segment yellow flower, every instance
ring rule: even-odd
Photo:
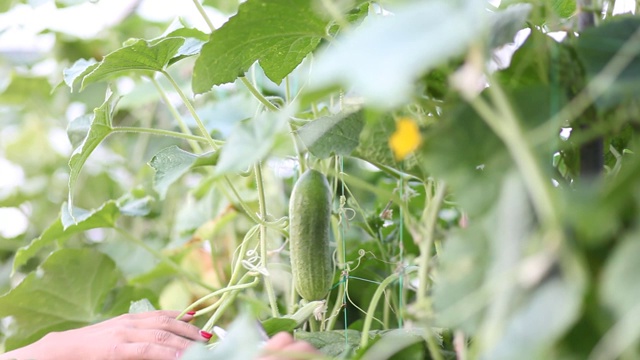
[[[391,136],[389,140],[389,145],[397,161],[401,161],[417,149],[421,142],[421,136],[418,125],[413,119],[406,117],[401,117],[396,122],[396,131]]]

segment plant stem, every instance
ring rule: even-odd
[[[210,29],[212,32],[216,30],[212,22],[208,16],[207,15],[203,7],[198,0],[193,0],[193,2],[197,9],[200,14],[205,21],[207,25]]]
[[[366,315],[363,326],[361,336],[360,347],[364,349],[367,345],[369,340],[369,332],[375,311],[378,303],[387,286],[399,278],[400,273],[396,272],[397,273],[392,274],[383,280],[376,290],[372,297],[367,310]],[[417,268],[411,268],[405,271],[405,275],[415,271]]]
[[[261,94],[258,90],[247,78],[243,76],[244,77],[239,77],[242,82],[256,99],[261,103],[268,109],[272,111],[276,111],[279,109]]]
[[[172,76],[166,71],[162,71],[162,73],[170,82],[183,101],[185,105],[196,122],[200,131],[202,135],[207,141],[214,150],[217,150],[219,147],[213,139],[209,133],[193,107],[191,103]]]
[[[419,280],[418,289],[416,294],[417,302],[422,303],[428,299],[428,281],[429,261],[431,257],[431,248],[433,244],[436,225],[438,217],[438,212],[444,199],[446,192],[446,186],[442,183],[436,184],[435,195],[428,204],[426,204],[428,211],[423,219],[420,221],[425,224],[424,229],[424,237],[420,243],[420,247]]]
[[[479,98],[472,100],[471,104],[497,136],[503,141],[510,153],[524,180],[536,213],[543,225],[554,228],[557,221],[556,212],[548,185],[550,181],[544,175],[539,167],[532,150],[527,140],[519,126],[518,121],[504,95],[498,88],[498,84],[491,84],[490,88],[496,100],[500,112],[494,112],[485,101]]]
[[[132,133],[139,133],[150,134],[160,136],[165,136],[187,140],[191,142],[192,141],[206,142],[207,140],[203,137],[182,133],[161,129],[150,128],[136,127],[114,127],[111,132]]]
[[[440,347],[435,340],[435,338],[433,334],[433,330],[429,327],[426,331],[425,338],[427,345],[427,347],[431,356],[431,359],[436,360],[444,360],[443,356],[442,356]]]
[[[176,318],[178,319],[182,318],[188,311],[195,308],[199,305],[208,300],[212,298],[230,291],[239,290],[249,288],[255,286],[258,282],[258,278],[255,278],[253,282],[249,283],[233,285],[234,286],[229,286],[222,288],[202,297],[183,310],[183,312]],[[196,315],[200,315],[206,311],[203,311]],[[211,309],[206,309],[209,311]]]
[[[151,76],[150,79],[158,91],[169,111],[177,122],[182,132],[189,136],[193,136],[191,131],[184,121],[181,116],[171,102],[166,93],[154,76]],[[189,144],[193,150],[197,153],[202,153],[203,151],[200,145],[195,141],[189,139]]]
[[[151,254],[159,260],[167,264],[179,274],[189,280],[210,291],[215,291],[215,289],[196,277],[192,274],[185,271],[177,264],[172,260],[163,254],[159,251],[146,244],[143,240],[139,239],[121,228],[115,226],[114,230],[115,229],[118,233],[126,238],[130,241],[141,247]]]
[[[225,312],[228,307],[233,303],[239,292],[239,290],[229,292],[225,292],[220,300],[221,304],[216,311],[203,327],[203,330],[210,331],[220,318]],[[248,276],[252,276],[248,273],[246,273],[239,282],[241,284]],[[252,286],[258,283],[257,277],[252,283],[248,283]]]
[[[260,216],[263,221],[260,225],[260,249],[261,257],[266,274],[269,274],[267,267],[268,258],[267,255],[267,227],[265,223],[267,217],[267,213],[261,163],[259,161],[254,167],[257,187]],[[272,313],[272,317],[280,317],[277,302],[271,279],[269,275],[263,275],[264,282]]]

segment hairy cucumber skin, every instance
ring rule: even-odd
[[[289,214],[290,222],[290,255],[293,280],[297,291],[303,299],[310,301],[321,300],[327,295],[331,288],[334,274],[333,269],[332,253],[330,247],[330,224],[332,197],[329,184],[325,176],[316,170],[307,170],[298,180],[294,186],[290,200]]]

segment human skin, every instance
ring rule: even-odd
[[[206,342],[199,329],[187,322],[193,319],[193,315],[186,315],[179,320],[175,318],[181,313],[177,311],[153,311],[136,314],[126,314],[92,325],[77,329],[50,333],[31,345],[0,355],[0,360],[16,359],[21,360],[31,359],[44,360],[67,359],[104,360],[118,359],[125,360],[145,360],[149,359],[160,360],[176,359],[194,342]]]
[[[0,355],[0,360],[48,360],[71,359],[94,360],[162,360],[179,359],[183,352],[195,342],[206,342],[211,335],[188,323],[194,316],[189,314],[176,321],[179,311],[153,311],[136,314],[126,314],[92,325],[77,329],[50,333],[32,344]],[[307,342],[295,341],[289,333],[279,333],[266,343],[263,357],[258,360],[289,360],[294,353],[318,354],[317,350]]]

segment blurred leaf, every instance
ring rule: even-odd
[[[560,17],[567,18],[575,14],[576,10],[576,0],[552,0],[552,8],[555,13]]]
[[[77,179],[80,172],[85,163],[91,154],[95,149],[112,131],[112,117],[115,106],[117,102],[118,98],[115,94],[108,91],[107,98],[101,107],[95,109],[90,128],[86,136],[81,145],[74,149],[69,161],[69,169],[70,167],[68,186],[69,190],[68,201],[69,212],[72,213],[73,203],[73,196]]]
[[[324,35],[327,23],[316,11],[312,0],[250,0],[240,5],[238,13],[234,16],[219,29],[212,33],[209,42],[203,46],[200,57],[196,61],[193,78],[193,91],[197,94],[209,91],[213,86],[232,82],[243,75],[257,60],[268,78],[278,84],[292,71],[296,68],[308,53],[314,50]]]
[[[132,302],[129,308],[129,313],[134,314],[148,312],[156,310],[155,308],[148,299],[145,298],[140,300]]]
[[[614,312],[619,319],[624,318],[632,309],[640,304],[640,285],[636,275],[640,269],[640,241],[638,241],[638,231],[627,235],[624,240],[619,243],[608,259],[601,281],[600,297],[606,306]]]
[[[486,358],[495,359],[547,359],[553,352],[552,348],[557,340],[574,324],[581,312],[582,301],[586,286],[586,279],[584,271],[575,259],[569,259],[565,259],[561,272],[553,275],[545,280],[527,295],[515,312],[511,315],[500,339],[495,347],[487,352]],[[567,254],[569,258],[576,255]]]
[[[264,112],[256,117],[239,123],[222,148],[219,161],[215,171],[216,175],[220,175],[247,170],[248,167],[265,158],[272,149],[275,143],[276,135],[284,129],[288,116],[289,111],[285,109],[279,112]]]
[[[492,26],[489,47],[494,48],[513,42],[516,33],[526,27],[526,21],[532,8],[532,4],[516,4],[506,8],[505,10],[497,12],[492,19]]]
[[[584,66],[589,80],[594,79],[609,63],[614,57],[640,28],[640,19],[633,17],[615,17],[600,26],[588,28],[580,34],[575,45],[577,54]],[[612,85],[604,91],[602,95],[596,99],[595,104],[600,110],[606,110],[629,100],[637,100],[637,95],[640,90],[640,58],[637,46],[626,50],[622,56],[630,62],[616,78]]]
[[[424,348],[422,344],[425,341],[423,337],[411,331],[403,329],[396,329],[385,333],[381,338],[373,343],[362,356],[362,359],[373,360],[401,359],[404,360],[420,360],[425,359]],[[417,342],[419,346],[414,346]]]
[[[256,359],[260,351],[260,346],[264,340],[261,335],[254,319],[246,315],[240,315],[230,326],[226,335],[212,350],[208,350],[204,347],[190,347],[180,359],[187,360],[217,359],[234,360]]]
[[[47,77],[31,76],[22,76],[12,72],[8,86],[0,93],[0,105],[22,106],[31,107],[42,107],[49,103],[50,93],[52,89]]]
[[[360,344],[361,332],[354,330],[347,330],[346,338],[344,330],[332,330],[334,331],[310,332],[298,331],[294,333],[296,340],[303,340],[308,342],[316,348],[320,350],[324,355],[331,357],[337,357],[346,352],[349,352],[353,349],[358,348]]]
[[[118,200],[118,207],[121,214],[127,216],[144,216],[148,215],[151,211],[151,207],[154,202],[154,198],[150,196],[145,196],[140,198],[129,195],[126,195]]]
[[[185,151],[174,145],[164,149],[155,155],[148,164],[156,171],[153,186],[160,196],[161,200],[165,198],[168,188],[172,184],[194,167],[206,165],[216,165],[219,152],[208,153],[199,156]]]
[[[317,56],[310,81],[314,88],[323,88],[337,84],[341,84],[366,98],[372,107],[389,108],[397,106],[410,99],[414,82],[421,75],[454,56],[460,55],[475,38],[484,31],[485,2],[476,0],[457,2],[463,5],[456,5],[453,1],[438,0],[440,1],[412,2],[397,7],[393,12],[393,16],[370,15],[360,26],[332,44]]]
[[[269,318],[262,322],[262,326],[269,337],[273,336],[279,332],[292,332],[298,325],[295,319],[287,318]]]
[[[306,124],[297,130],[298,135],[304,144],[313,155],[321,159],[327,158],[332,155],[347,156],[358,146],[360,134],[364,126],[364,121],[362,112],[357,112],[346,115],[341,114],[327,117],[319,118]]]
[[[50,255],[37,271],[31,273],[15,288],[0,298],[0,317],[13,319],[11,330],[5,344],[8,351],[28,344],[51,332],[71,329],[88,325],[103,319],[101,313],[106,296],[113,289],[120,275],[112,260],[102,254],[89,249],[62,249]]]
[[[119,215],[119,211],[115,201],[111,200],[102,205],[101,207],[92,211],[88,211],[81,209],[73,208],[76,223],[74,224],[68,212],[68,207],[66,203],[62,205],[61,216],[41,234],[41,236],[31,241],[29,245],[21,248],[16,252],[13,267],[14,272],[31,258],[37,254],[39,250],[58,241],[62,242],[74,234],[90,229],[108,227],[113,227]],[[65,222],[67,226],[63,226]]]

